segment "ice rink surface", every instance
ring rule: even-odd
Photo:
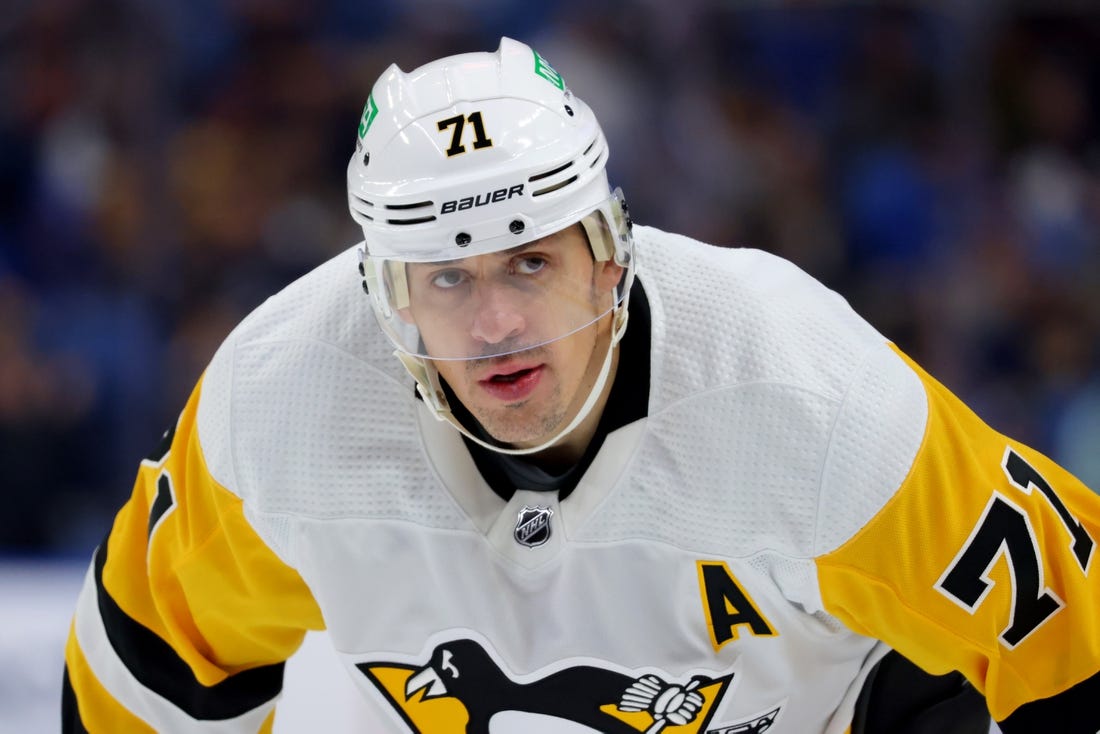
[[[59,706],[63,649],[71,615],[86,568],[83,563],[36,560],[0,560],[0,733],[44,733],[59,731]],[[394,731],[360,695],[338,661],[325,635],[311,632],[298,654],[287,663],[283,697],[278,708],[274,734],[288,734],[319,731],[331,734]],[[992,726],[991,734],[1000,731]]]

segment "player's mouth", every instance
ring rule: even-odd
[[[479,385],[494,398],[508,402],[515,402],[525,399],[535,390],[541,379],[545,365],[539,364],[529,367],[516,368],[512,366],[500,368],[478,381]]]

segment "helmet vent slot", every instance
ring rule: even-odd
[[[600,164],[604,156],[606,149],[599,151],[599,152],[590,165],[590,168],[593,168]]]
[[[542,189],[532,192],[531,197],[537,197],[546,194],[548,194],[563,188],[571,184],[576,181],[578,177],[576,174],[567,179]]]
[[[552,170],[546,171],[532,176],[527,180],[531,183],[550,177],[568,168],[573,165],[573,161],[569,161],[564,164]]]
[[[428,215],[428,216],[406,219],[388,219],[386,220],[388,224],[397,225],[414,225],[434,221],[437,217],[434,215]],[[396,207],[388,207],[391,208],[398,208]]]
[[[375,208],[372,202],[363,199],[352,193],[349,197],[349,208],[352,212],[353,218],[361,219],[373,222],[375,218],[367,213]]]
[[[433,207],[433,201],[423,201],[419,202],[394,204],[387,204],[383,207],[390,212],[410,212],[405,216],[395,216],[385,220],[387,224],[404,226],[421,224],[437,220],[436,216],[431,213],[423,212],[425,208]],[[422,211],[416,212],[410,210],[420,210]]]

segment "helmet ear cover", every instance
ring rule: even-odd
[[[581,219],[581,224],[584,230],[595,261],[604,262],[611,260],[614,255],[614,245],[609,228],[603,218],[589,216]]]
[[[395,310],[399,312],[409,307],[409,292],[404,262],[385,260],[377,260],[369,256],[366,246],[358,248],[359,266],[364,292],[370,297],[372,307],[379,319],[391,319]]]
[[[621,188],[616,188],[611,194],[606,204],[580,220],[588,238],[595,260],[601,262],[613,259],[620,265],[625,267],[629,265],[632,248],[631,235],[632,225],[626,213],[627,208]]]
[[[410,299],[407,279],[406,264],[398,261],[389,260],[384,262],[384,270],[386,281],[386,290],[393,308],[398,311],[403,311],[409,307]]]

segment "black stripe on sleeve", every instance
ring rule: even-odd
[[[89,734],[80,717],[74,690],[71,684],[67,664],[63,673],[61,704],[61,734]]]
[[[213,686],[204,686],[195,677],[191,669],[169,644],[156,634],[127,615],[110,596],[103,585],[102,573],[107,559],[107,540],[96,550],[95,571],[99,611],[113,649],[129,670],[142,684],[169,701],[193,718],[199,720],[217,720],[233,718],[252,710],[276,697],[282,689],[284,662],[242,671]]]
[[[1030,734],[1036,732],[1057,732],[1061,734],[1096,734],[1100,729],[1100,706],[1096,705],[1100,698],[1100,671],[1089,678],[1054,696],[1024,704],[998,725],[1004,734]]]
[[[172,493],[171,480],[169,474],[162,472],[158,478],[157,483],[157,493],[150,509],[150,513],[148,524],[147,537],[151,537],[157,524],[166,513],[171,509],[174,504],[174,499]]]
[[[892,649],[875,665],[865,682],[858,698],[851,728],[852,734],[988,734],[991,720],[984,697],[958,672],[943,675],[931,675]]]

